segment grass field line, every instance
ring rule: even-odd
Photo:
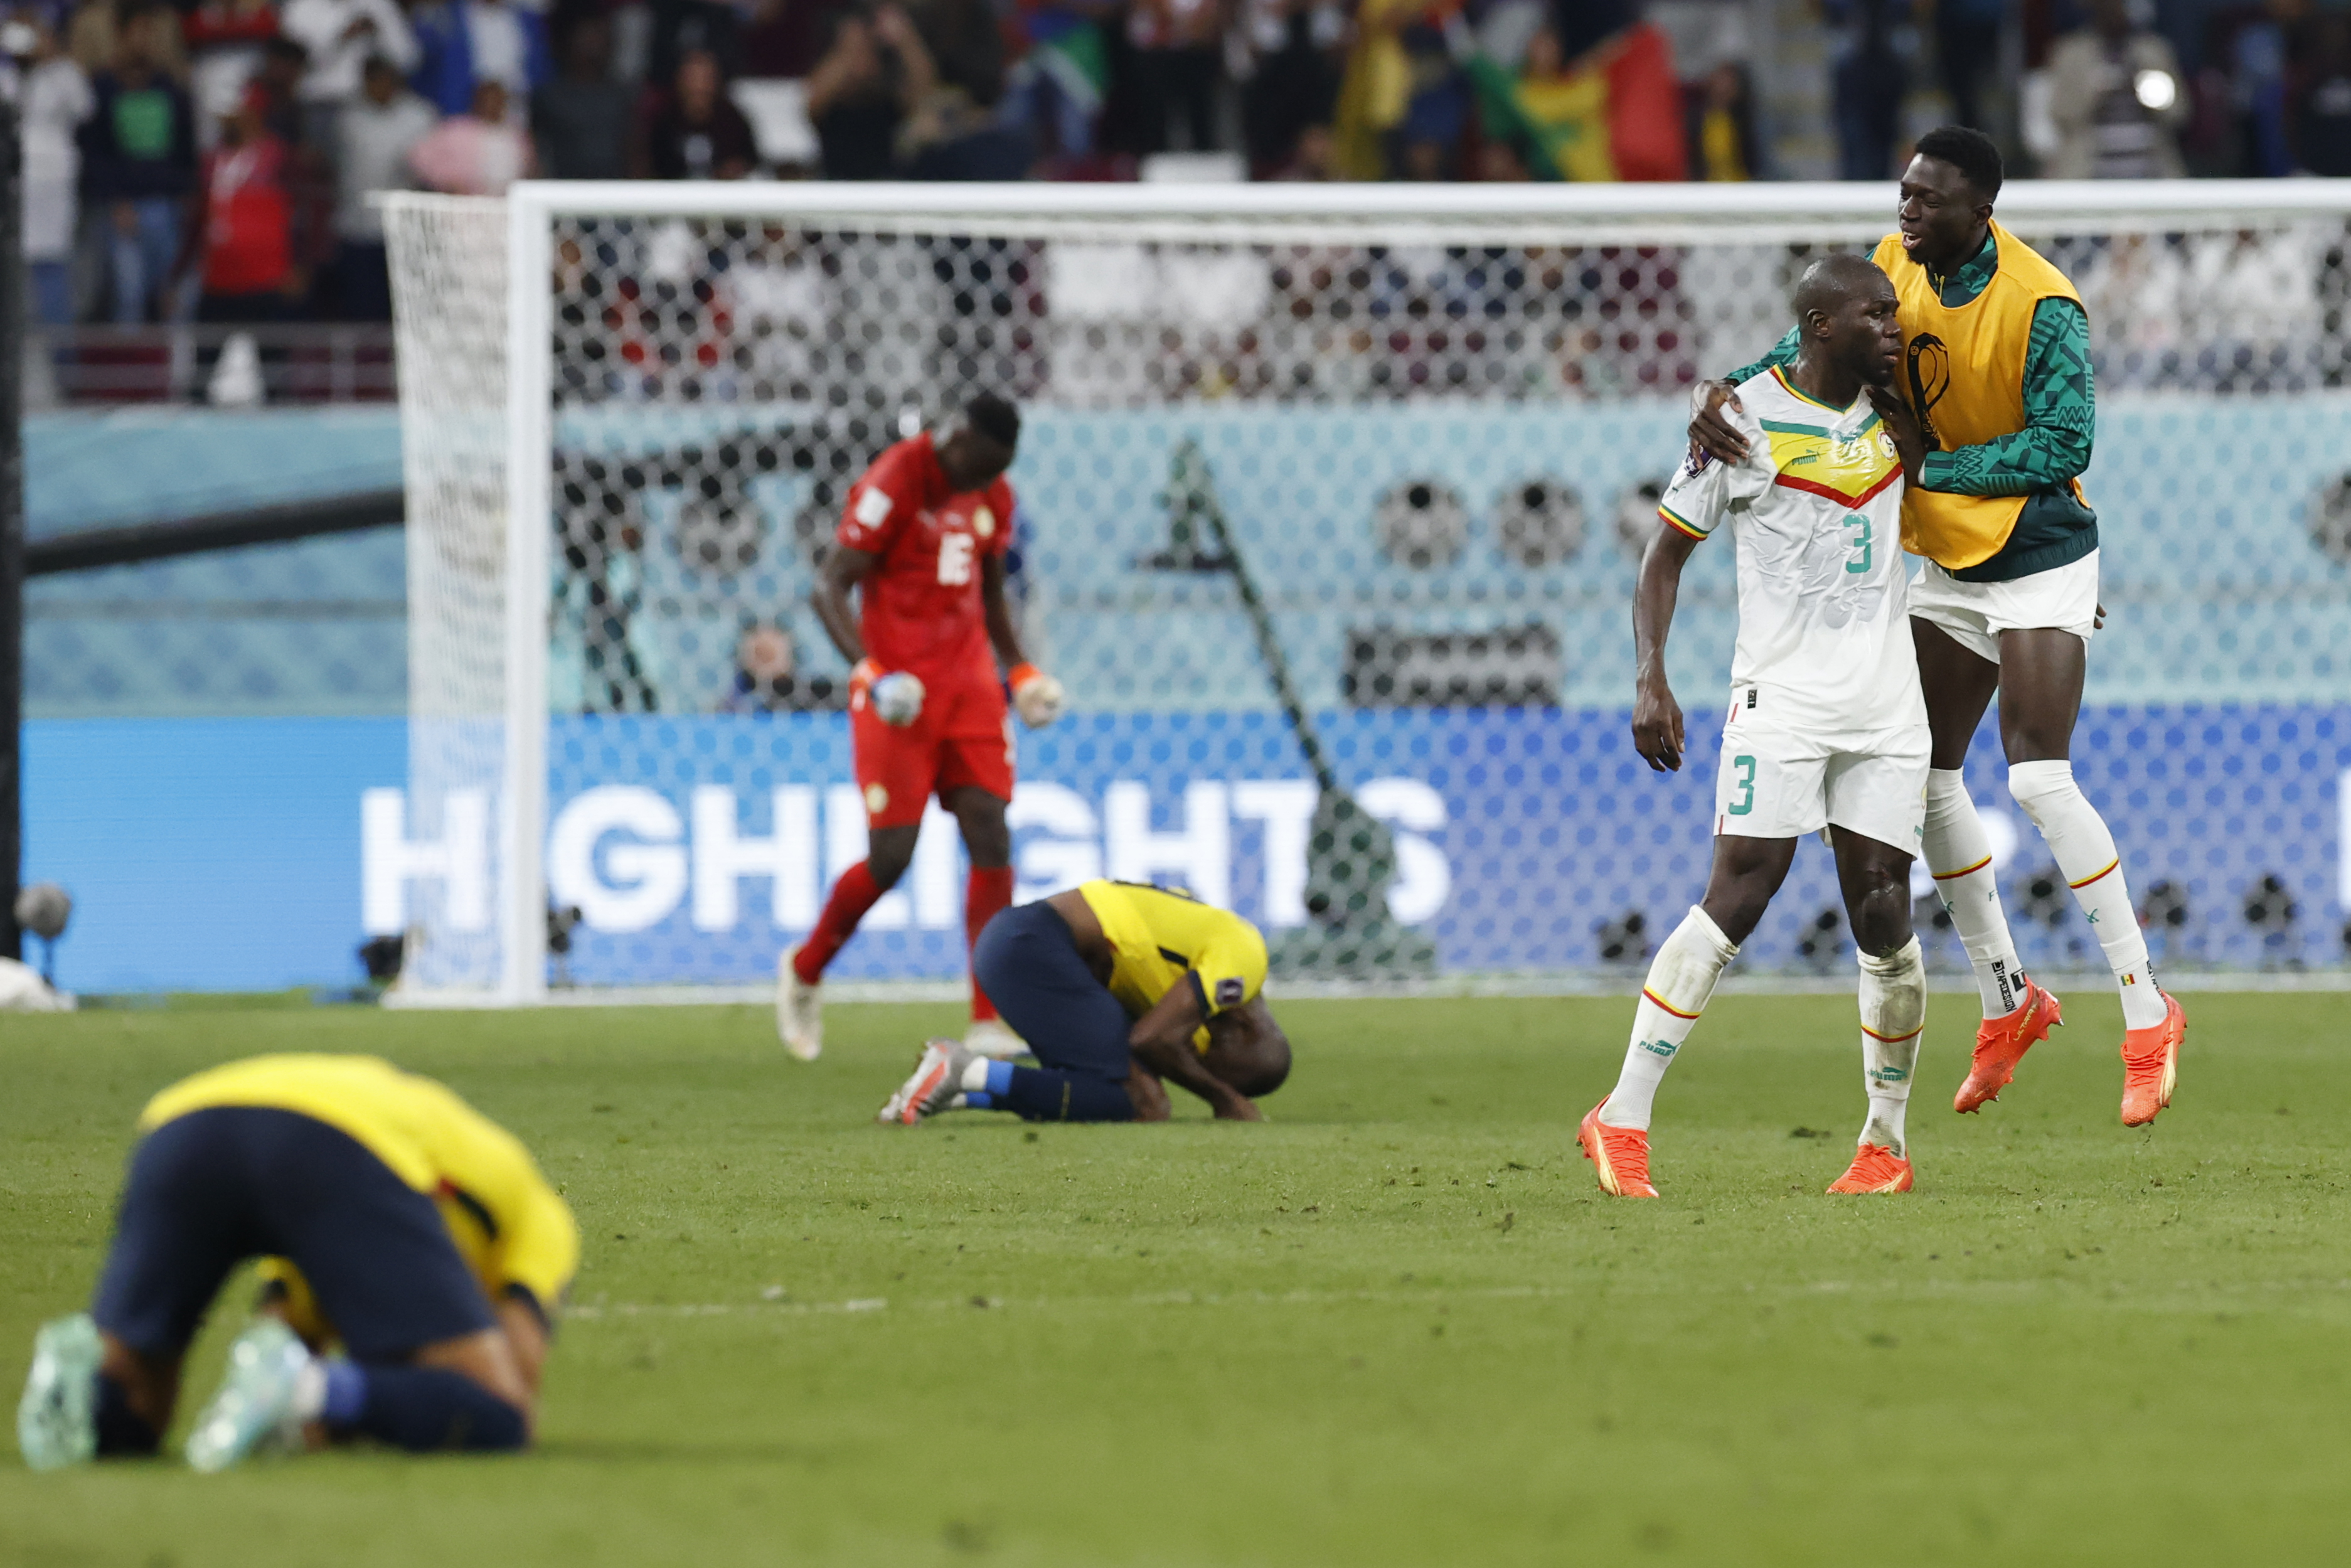
[[[1144,1292],[1016,1297],[976,1295],[914,1300],[853,1298],[838,1301],[802,1301],[787,1299],[701,1303],[602,1302],[569,1308],[565,1318],[579,1321],[840,1315],[886,1312],[956,1312],[1078,1306],[1136,1309],[1293,1306],[1319,1308],[1352,1304],[1440,1307],[1461,1302],[1549,1301],[1592,1302],[1686,1292],[1677,1286],[1611,1281],[1604,1283],[1448,1288]],[[2163,1293],[2053,1278],[1964,1281],[1880,1278],[1746,1284],[1729,1293],[1779,1300],[1836,1296],[1943,1301],[1976,1299],[2013,1301],[2055,1291],[2122,1311],[2204,1313],[2225,1306],[2246,1307],[2246,1295],[2319,1297],[2351,1293],[2351,1280],[2264,1281],[2220,1285],[2183,1280]]]

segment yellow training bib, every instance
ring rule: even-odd
[[[1990,225],[1998,256],[1996,275],[1980,296],[1962,306],[1945,307],[1925,267],[1909,260],[1896,234],[1883,239],[1872,258],[1895,281],[1907,357],[1906,391],[1925,431],[1929,450],[1952,451],[2017,433],[2024,428],[2023,374],[2036,307],[2045,298],[2081,301],[2072,283],[2053,265],[1995,222]],[[1979,564],[1999,552],[2014,528],[2027,497],[1959,495],[1909,486],[1903,506],[1903,545],[1954,572]],[[2075,498],[2086,506],[2078,481],[2068,481]]]

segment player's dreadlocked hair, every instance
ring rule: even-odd
[[[1997,197],[2003,182],[2002,160],[1995,143],[1981,131],[1960,126],[1945,126],[1928,131],[1915,143],[1915,153],[1951,164],[1987,201]]]
[[[967,403],[964,413],[971,428],[1009,451],[1017,446],[1021,423],[1019,411],[1013,402],[995,393],[981,393]]]

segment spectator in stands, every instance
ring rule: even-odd
[[[334,252],[334,216],[338,197],[334,164],[337,144],[335,110],[332,107],[305,104],[299,93],[310,64],[301,44],[283,36],[269,39],[263,47],[261,62],[246,89],[246,97],[258,106],[266,130],[284,148],[283,184],[291,204],[296,268],[307,277],[319,280],[329,270]]]
[[[2252,177],[2281,177],[2293,172],[2294,162],[2288,137],[2287,81],[2291,47],[2290,26],[2300,18],[2304,0],[2268,0],[2255,16],[2241,19],[2228,40],[2230,98],[2236,109],[2241,152],[2238,173]]]
[[[150,20],[149,49],[156,69],[184,84],[190,79],[190,63],[178,12],[158,0],[81,0],[72,5],[64,30],[65,46],[92,78],[112,68],[120,54],[121,32],[134,16],[152,9],[158,14]]]
[[[1743,63],[1727,62],[1717,66],[1691,94],[1690,133],[1694,177],[1711,182],[1741,182],[1756,179],[1762,162],[1762,151],[1756,129],[1751,79]]]
[[[334,226],[339,247],[334,266],[333,304],[340,319],[379,322],[391,320],[391,298],[382,215],[367,199],[376,193],[410,187],[414,182],[409,159],[438,120],[431,107],[406,89],[403,70],[388,56],[377,56],[365,62],[360,94],[342,109],[338,127],[338,198]]]
[[[673,83],[686,55],[696,52],[710,52],[719,62],[722,76],[732,76],[741,69],[740,16],[733,0],[651,0],[649,48],[645,75],[650,83]]]
[[[1463,0],[1432,0],[1417,15],[1408,17],[1397,36],[1407,72],[1406,98],[1402,116],[1394,131],[1388,162],[1391,172],[1404,179],[1421,182],[1451,180],[1459,176],[1459,153],[1473,101],[1469,82],[1457,65],[1448,34],[1458,26]]]
[[[1353,42],[1344,63],[1333,120],[1336,165],[1342,179],[1372,181],[1388,178],[1391,135],[1403,120],[1408,100],[1410,68],[1401,40],[1402,31],[1418,11],[1422,0],[1360,0],[1355,15]]]
[[[1100,0],[1024,0],[1019,8],[1029,48],[1007,68],[1003,119],[1028,127],[1053,172],[1046,177],[1081,175],[1094,153],[1110,81],[1108,35],[1098,19],[1108,9]]]
[[[2294,106],[2298,162],[2308,173],[2328,177],[2351,176],[2351,16],[2340,11],[2325,13],[2316,18],[2307,81]],[[31,165],[28,126],[27,169]]]
[[[875,24],[902,63],[905,117],[900,127],[898,153],[908,178],[918,180],[1019,180],[1027,176],[1034,153],[1026,127],[1001,122],[997,111],[1005,89],[1005,46],[989,0],[925,0],[916,10],[884,8]]]
[[[737,714],[824,711],[844,706],[837,683],[823,675],[804,679],[797,673],[797,649],[789,632],[768,621],[747,625],[738,643],[737,667],[729,691],[720,704],[721,711]]]
[[[315,145],[332,148],[338,140],[331,122],[338,111],[362,97],[366,69],[373,60],[385,60],[402,74],[417,68],[423,55],[406,17],[394,0],[285,0],[280,18],[284,35],[305,49],[308,63],[298,87],[298,99],[313,119],[307,138]]]
[[[572,22],[562,38],[563,73],[537,89],[531,99],[531,119],[540,169],[548,178],[610,180],[627,177],[632,102],[631,90],[612,78],[612,26],[606,15],[590,12]]]
[[[93,112],[94,99],[89,77],[65,49],[48,21],[36,14],[10,25],[26,50],[19,63],[23,158],[23,247],[26,260],[32,313],[38,324],[54,327],[70,326],[76,316],[72,267],[78,220],[78,131]]]
[[[897,31],[885,39],[879,18],[852,12],[841,15],[834,27],[830,45],[805,82],[807,111],[820,140],[821,174],[831,180],[875,180],[891,178],[896,171],[895,137],[904,109],[906,71]]]
[[[187,91],[162,70],[159,58],[172,16],[160,8],[131,11],[120,21],[115,65],[93,79],[93,112],[82,130],[83,198],[111,223],[110,256],[114,321],[133,325],[169,307],[168,296],[195,193],[197,161],[193,109]]]
[[[998,123],[993,112],[1004,87],[1002,43],[986,0],[934,0],[918,19],[897,5],[883,5],[869,16],[845,13],[836,26],[831,45],[807,82],[807,109],[819,138],[826,178],[1017,179],[1026,174],[1031,151],[1025,129]]]
[[[218,141],[203,166],[203,225],[189,248],[201,254],[199,321],[253,323],[285,320],[292,316],[308,282],[298,265],[294,243],[294,211],[287,187],[289,152],[266,123],[264,97],[256,85],[222,121]]]
[[[444,118],[411,150],[410,167],[425,187],[453,194],[499,195],[517,180],[530,176],[536,166],[529,138],[512,122],[507,89],[503,82],[488,78],[477,84],[470,111]]]
[[[1833,69],[1833,114],[1838,145],[1839,177],[1847,180],[1884,181],[1893,174],[1900,110],[1910,83],[1909,65],[1894,39],[1896,27],[1908,26],[1909,0],[1855,0],[1845,8],[1849,42]]]
[[[544,21],[538,14],[503,0],[438,0],[414,13],[412,21],[422,58],[412,85],[446,116],[471,113],[478,104],[477,87],[493,80],[507,89],[502,100],[512,109],[528,103],[530,92],[554,76]]]
[[[246,84],[262,66],[264,46],[280,36],[280,19],[273,0],[204,0],[186,11],[180,26],[189,59],[186,79],[198,113],[198,145],[210,146],[220,116],[234,111]]]
[[[1138,153],[1150,154],[1181,146],[1191,152],[1217,151],[1221,146],[1217,125],[1217,92],[1222,72],[1221,43],[1228,18],[1225,0],[1133,0],[1125,14]]]
[[[758,156],[749,123],[726,96],[716,55],[698,48],[685,53],[679,60],[673,87],[651,98],[637,162],[638,178],[740,180],[750,172]]]
[[[1327,147],[1341,74],[1336,50],[1344,36],[1345,18],[1336,6],[1315,0],[1257,0],[1250,9],[1249,39],[1254,57],[1252,69],[1242,89],[1242,120],[1246,150],[1253,176],[1277,178],[1301,165],[1301,143],[1311,131],[1322,131],[1317,145]]]
[[[2176,133],[2189,117],[2190,105],[2171,46],[2160,34],[2136,25],[2128,0],[2092,0],[2089,26],[2059,40],[2050,56],[2052,112],[2060,138],[2043,172],[2051,178],[2179,178],[2186,172]]]
[[[1936,0],[1934,10],[1938,67],[1953,108],[1953,123],[1988,131],[1981,91],[1987,79],[1998,68],[2002,29],[2010,0]]]

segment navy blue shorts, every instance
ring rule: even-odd
[[[1087,1074],[1123,1084],[1132,1069],[1127,1041],[1132,1023],[1123,1007],[1088,967],[1064,918],[1047,903],[1041,901],[1001,911],[984,928],[972,954],[973,976],[1008,1027],[1025,1040],[1042,1066]]]
[[[91,1310],[99,1326],[145,1355],[178,1355],[191,1342],[227,1275],[241,1262],[258,1256],[285,1256],[299,1269],[355,1361],[400,1361],[421,1346],[495,1327],[490,1303],[451,1240],[433,1198],[415,1190],[349,1134],[308,1115],[276,1108],[231,1106],[202,1109],[171,1120],[146,1135],[132,1152],[110,1251]]]

